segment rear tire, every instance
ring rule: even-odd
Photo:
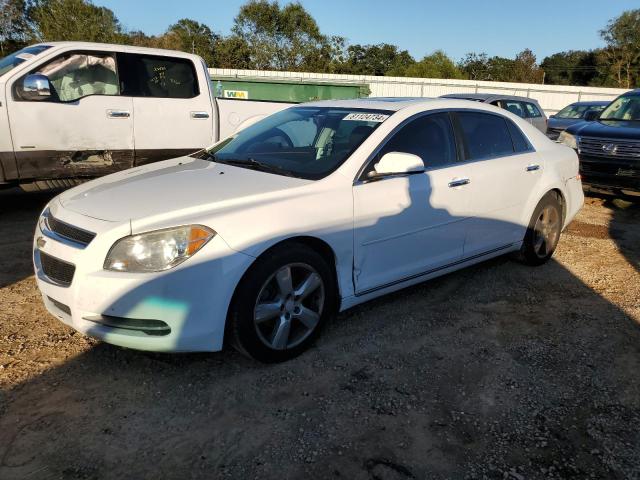
[[[322,256],[315,251],[299,243],[289,243],[275,248],[259,258],[241,280],[234,294],[227,321],[227,335],[232,345],[242,353],[256,360],[267,363],[281,362],[293,358],[309,348],[318,336],[324,324],[335,312],[337,305],[337,289],[332,271]]]
[[[525,236],[521,251],[521,256],[524,263],[534,266],[538,266],[547,262],[552,256],[557,246],[561,234],[563,221],[562,206],[558,195],[554,192],[548,192],[541,200],[534,211]]]

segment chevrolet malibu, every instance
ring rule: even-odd
[[[382,98],[311,103],[285,109],[194,155],[130,169],[83,184],[54,198],[40,215],[32,249],[37,282],[48,310],[73,329],[116,345],[150,351],[219,351],[226,341],[258,361],[273,362],[286,360],[309,348],[330,316],[373,298],[500,255],[514,253],[529,265],[541,265],[552,257],[562,230],[581,208],[583,197],[575,151],[550,141],[532,125],[505,110],[471,101]]]

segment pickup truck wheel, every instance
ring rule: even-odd
[[[524,263],[535,266],[541,265],[547,262],[552,256],[557,246],[562,228],[562,207],[556,193],[550,192],[544,196],[535,209],[525,236],[521,252]]]
[[[295,357],[307,349],[318,336],[324,323],[335,312],[337,301],[335,283],[330,269],[321,255],[301,244],[289,244],[276,248],[257,260],[239,284],[230,309],[227,332],[233,345],[242,353],[256,360],[268,363],[279,362]]]

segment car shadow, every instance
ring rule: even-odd
[[[15,189],[0,190],[0,247],[3,251],[0,255],[0,288],[11,285],[33,275],[32,252],[33,237],[38,217],[44,207],[59,191],[49,191],[33,193],[27,193],[15,187]]]
[[[640,472],[640,326],[632,317],[589,286],[561,263],[574,259],[560,244],[559,259],[535,269],[501,257],[395,293],[341,313],[310,351],[284,364],[261,365],[228,350],[218,354],[165,355],[139,352],[92,342],[78,353],[3,393],[0,409],[0,478],[247,478],[506,478],[586,477],[605,478],[635,477]],[[140,292],[133,291],[121,300],[129,309],[137,303]],[[52,330],[67,330],[49,316]],[[624,241],[640,241],[638,230]],[[143,284],[141,292],[154,288]]]

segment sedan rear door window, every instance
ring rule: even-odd
[[[467,157],[468,160],[476,160],[485,159],[512,154],[514,150],[512,139],[505,119],[501,116],[477,112],[458,112],[457,116],[462,133],[465,141]]]

